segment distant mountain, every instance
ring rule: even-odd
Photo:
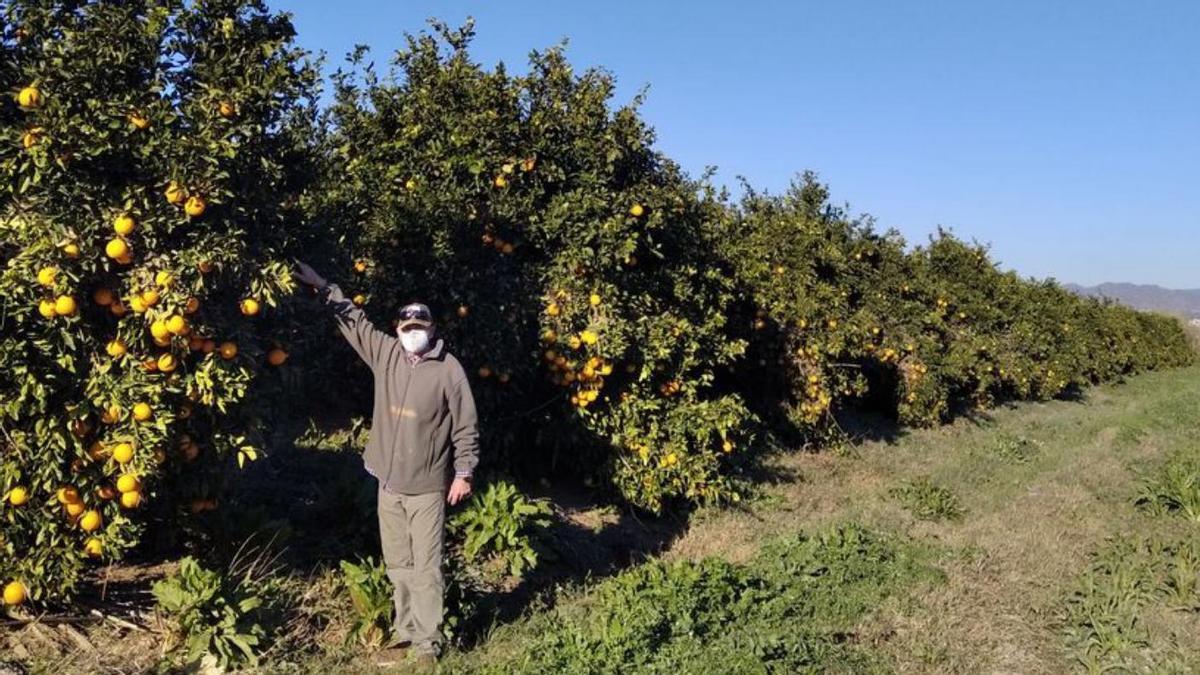
[[[1193,318],[1200,318],[1200,289],[1184,290],[1167,289],[1154,285],[1143,285],[1123,283],[1104,283],[1097,286],[1085,287],[1073,284],[1064,284],[1065,288],[1081,295],[1090,296],[1107,297],[1134,308],[1144,310],[1154,310],[1173,313]]]

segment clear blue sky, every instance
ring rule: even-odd
[[[618,77],[620,103],[648,85],[644,115],[657,129],[660,148],[694,174],[716,164],[719,181],[733,186],[741,174],[757,187],[780,192],[798,171],[813,169],[831,186],[835,199],[900,230],[912,242],[923,241],[939,224],[991,245],[1002,264],[1023,274],[1088,284],[1119,280],[1200,289],[1200,2],[1115,0],[968,2],[958,0],[799,2],[526,2],[268,0],[275,8],[292,12],[303,47],[326,52],[335,66],[356,42],[370,44],[380,64],[402,43],[402,32],[421,30],[430,16],[455,24],[476,17],[476,60],[524,72],[527,52],[569,39],[568,55],[577,67],[604,66]]]

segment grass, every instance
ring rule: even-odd
[[[1195,495],[1200,428],[1191,421],[1200,400],[1199,367],[1132,377],[1126,384],[1090,389],[1083,400],[1011,406],[936,429],[904,432],[899,438],[859,443],[849,456],[798,453],[776,456],[766,469],[779,478],[737,508],[697,512],[662,554],[604,578],[571,580],[540,595],[521,616],[500,619],[469,651],[450,650],[441,667],[447,673],[587,672],[764,673],[780,672],[1019,673],[1200,671],[1200,524],[1186,516]],[[329,645],[314,653],[273,655],[267,673],[376,672],[359,649],[341,647],[345,628],[315,622],[313,644]],[[308,595],[328,606],[321,616],[335,616],[350,604],[323,576]],[[86,653],[33,660],[32,672],[55,672],[64,664],[88,673]],[[587,538],[604,538],[621,515],[596,511]],[[138,665],[155,661],[137,649],[122,648],[122,655]]]

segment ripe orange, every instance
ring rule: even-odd
[[[208,260],[201,260],[197,265],[198,270],[203,274],[206,274],[212,270],[213,266],[212,262]]]
[[[221,357],[227,360],[231,360],[235,358],[238,352],[238,347],[236,343],[231,341],[226,341],[221,344],[219,350]]]
[[[165,324],[169,332],[176,335],[185,335],[188,331],[188,325],[186,319],[180,315],[173,315],[167,319],[166,324]]]
[[[483,366],[478,369],[478,373],[481,378],[486,378],[490,377],[492,373],[490,368],[486,366]]]
[[[152,356],[146,358],[142,360],[142,365],[143,369],[147,372],[157,372],[157,360]]]
[[[644,207],[639,203],[634,203],[629,210],[629,214],[634,217],[641,217],[644,213]]]
[[[142,130],[148,127],[150,123],[149,119],[136,112],[128,114],[128,120],[137,130]]]
[[[597,306],[601,304],[601,297],[598,293],[594,293],[589,296],[589,304],[593,306]]]
[[[123,303],[118,300],[113,302],[110,306],[110,312],[115,316],[119,318],[123,316],[127,313],[127,307]]]
[[[93,532],[100,528],[103,523],[103,519],[100,513],[94,510],[89,510],[81,516],[79,523],[80,527],[86,532]]]
[[[240,306],[241,313],[246,316],[254,316],[258,314],[260,310],[260,304],[255,298],[246,298],[241,301]]]
[[[361,306],[365,304],[367,300],[366,296],[362,294],[356,294],[352,299],[353,304],[357,306]]]
[[[42,102],[42,95],[39,89],[35,86],[30,85],[21,89],[18,95],[18,102],[21,107],[27,109],[35,108],[40,106]]]
[[[536,162],[535,158],[531,157],[523,160],[521,166],[522,170],[526,172],[532,171],[535,167]]]
[[[171,334],[166,322],[162,320],[156,320],[152,322],[149,330],[153,337],[157,339],[169,338]]]
[[[276,348],[269,351],[267,357],[268,363],[273,366],[280,366],[288,359],[288,353],[284,350],[280,348]]]
[[[77,309],[77,304],[75,300],[72,296],[64,295],[58,297],[55,302],[55,309],[57,314],[61,316],[70,316],[74,315]]]
[[[173,280],[172,274],[165,270],[160,270],[155,275],[155,284],[165,288],[170,286]]]
[[[141,503],[142,493],[139,491],[133,491],[120,494],[119,503],[123,508],[130,509],[136,508]]]
[[[101,556],[103,551],[103,544],[98,538],[90,537],[85,541],[84,548],[85,554],[90,558],[97,558]]]
[[[109,239],[108,244],[104,244],[104,254],[118,262],[130,253],[130,245],[126,244],[124,239]]]
[[[99,486],[96,490],[96,494],[98,498],[104,501],[109,501],[116,497],[118,493],[116,491],[111,485],[106,484]]]
[[[133,474],[126,473],[121,475],[118,479],[116,486],[119,492],[124,493],[141,490],[141,486],[139,478]]]
[[[364,273],[367,269],[367,262],[364,260],[359,260],[354,263],[354,270],[359,273]]]
[[[219,102],[218,111],[221,116],[228,119],[234,117],[236,113],[236,108],[233,102],[226,100]]]
[[[80,501],[78,490],[72,486],[65,486],[58,489],[56,493],[56,498],[59,503],[64,504],[76,503]]]
[[[186,314],[193,314],[199,309],[200,303],[199,299],[194,296],[187,298],[184,310]]]
[[[469,314],[469,307],[466,305],[460,305],[457,310],[457,315],[461,318],[466,318]]]
[[[546,310],[546,314],[550,316],[559,316],[561,311],[558,303],[552,302],[547,306]]]
[[[13,506],[20,506],[28,502],[28,490],[22,486],[16,486],[9,492],[8,499],[9,503]]]
[[[149,404],[143,402],[139,402],[133,406],[133,416],[135,420],[140,422],[150,420],[153,416],[153,411]]]
[[[128,252],[123,255],[116,258],[115,259],[116,262],[123,265],[128,265],[132,263],[132,255]]]
[[[178,364],[178,362],[172,354],[168,353],[160,356],[157,361],[158,370],[162,372],[171,372],[175,370]]]
[[[5,585],[3,592],[3,597],[5,604],[12,606],[20,605],[27,599],[27,591],[23,583],[19,581],[12,581]]]
[[[122,411],[121,407],[116,404],[112,404],[104,409],[101,414],[101,421],[106,424],[114,424],[119,421]]]
[[[202,344],[201,351],[206,354],[209,354],[216,350],[216,345],[214,340],[210,339],[205,339]],[[236,345],[235,347],[235,354],[236,352]]]
[[[126,442],[120,442],[114,448],[112,454],[113,459],[120,464],[125,464],[131,461],[134,455],[134,450],[132,445]]]
[[[130,298],[130,308],[136,313],[145,313],[147,306],[143,298],[139,295],[135,295]]]
[[[36,145],[42,134],[42,129],[39,127],[35,127],[23,133],[21,140],[23,148],[27,150]]]
[[[584,344],[593,345],[598,341],[598,334],[590,330],[585,330],[580,333],[580,339]]]
[[[405,182],[405,186],[406,190],[411,191],[415,190],[417,187],[417,183],[415,179],[410,178]]]
[[[167,202],[173,205],[178,205],[184,202],[187,196],[184,187],[176,181],[171,181],[164,192]]]
[[[132,216],[126,213],[123,213],[114,220],[113,228],[116,233],[123,236],[131,234],[136,227],[136,223]]]
[[[194,218],[202,215],[205,211],[207,207],[206,202],[202,196],[194,195],[187,199],[185,207],[185,211],[187,215]]]
[[[151,288],[143,292],[140,296],[144,304],[148,307],[152,307],[157,303],[160,298],[159,292],[155,289]]]
[[[85,511],[86,507],[82,502],[69,502],[64,505],[64,512],[67,518],[74,522]]]
[[[52,266],[45,266],[40,269],[37,274],[37,281],[43,286],[50,287],[54,286],[57,277],[58,269]]]
[[[79,257],[80,253],[80,248],[78,244],[74,242],[69,242],[63,246],[63,252],[66,257],[70,259],[75,259]]]
[[[57,316],[56,308],[56,304],[54,300],[44,299],[38,303],[38,312],[43,318],[52,319]]]
[[[501,166],[502,173],[507,174],[512,174],[514,169],[514,163],[506,163]]]

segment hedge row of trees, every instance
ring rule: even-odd
[[[1005,400],[1050,398],[1133,372],[1190,363],[1193,354],[1177,321],[1073,296],[1056,285],[1000,272],[984,250],[943,233],[916,249],[831,205],[824,187],[807,175],[781,196],[746,190],[740,203],[659,153],[636,105],[613,106],[613,79],[603,71],[574,72],[560,49],[532,52],[526,73],[484,68],[470,58],[471,26],[409,37],[389,73],[377,73],[363,51],[331,79],[333,102],[318,114],[316,70],[294,46],[291,23],[254,0],[211,0],[203,3],[21,0],[6,4],[0,75],[13,97],[1,104],[0,270],[0,465],[1,579],[37,599],[69,595],[86,561],[118,558],[138,541],[145,526],[174,529],[195,513],[219,507],[221,484],[265,448],[258,431],[283,409],[271,401],[316,399],[305,373],[363,392],[363,376],[327,321],[289,279],[288,258],[305,257],[341,284],[382,327],[411,299],[424,300],[440,314],[440,331],[471,371],[491,468],[533,477],[577,475],[653,512],[675,502],[719,502],[738,498],[733,471],[768,434],[787,428],[800,443],[836,439],[839,415],[860,406],[891,413],[904,424],[928,425]]]

